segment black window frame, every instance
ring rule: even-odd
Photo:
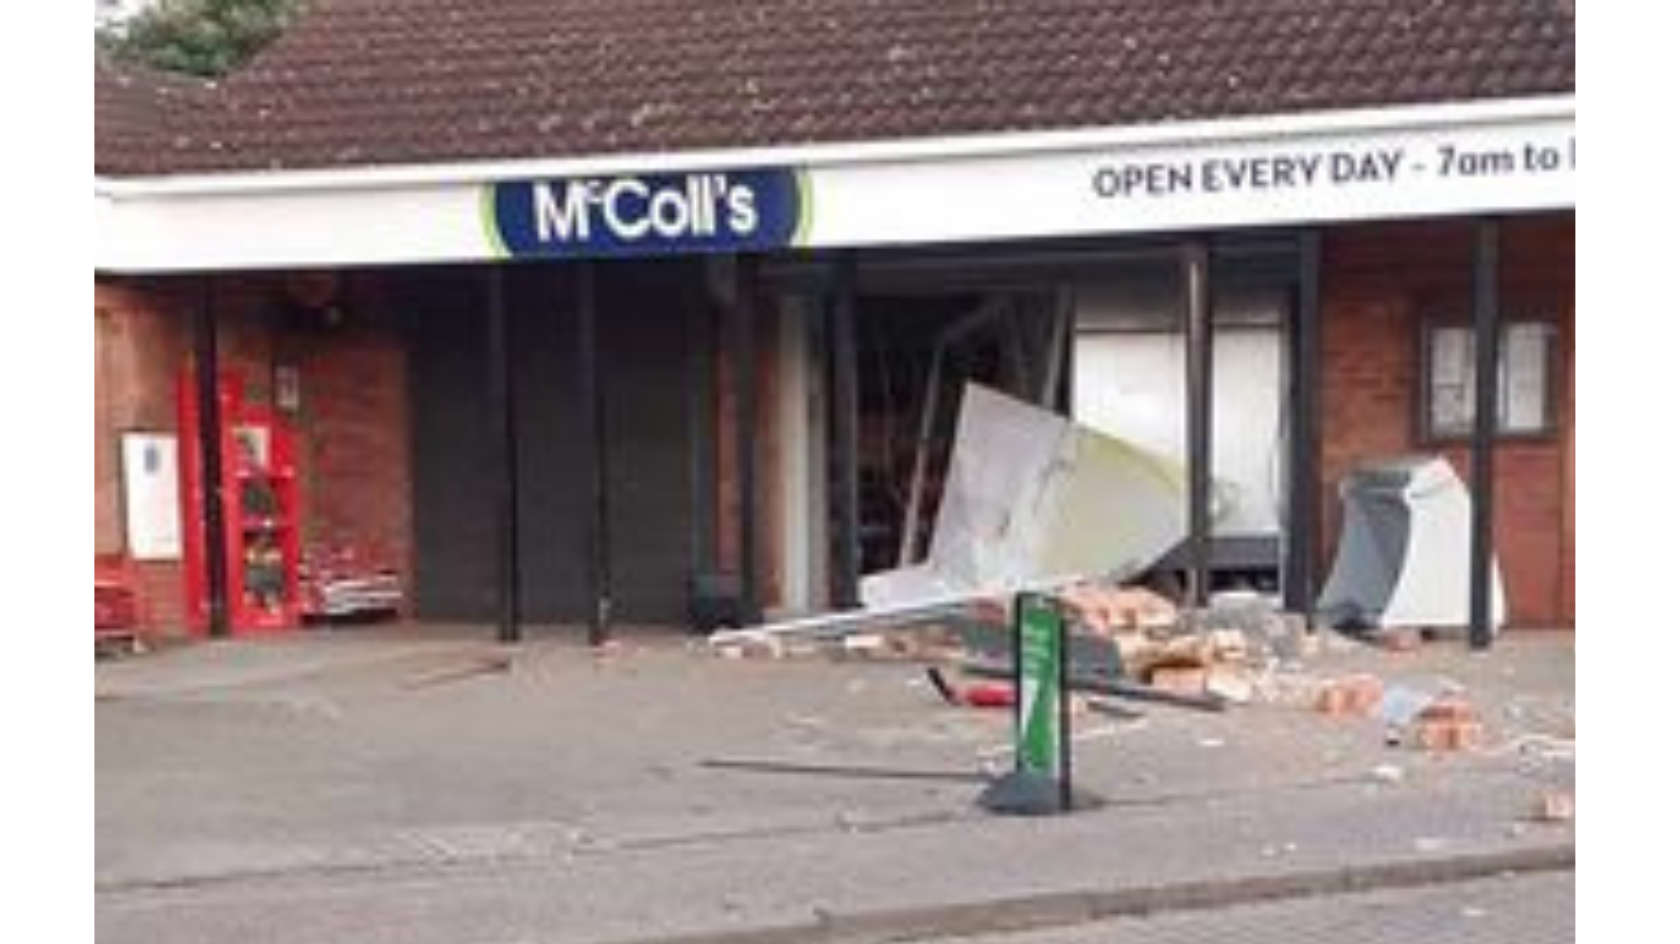
[[[1502,415],[1495,431],[1495,439],[1504,442],[1539,442],[1555,438],[1558,431],[1559,326],[1557,320],[1539,313],[1523,312],[1499,319],[1501,374],[1505,375],[1505,359],[1510,349],[1509,332],[1515,327],[1537,325],[1544,330],[1545,348],[1543,355],[1544,372],[1540,424],[1537,428],[1509,429]],[[1434,422],[1433,399],[1434,385],[1434,337],[1439,329],[1457,329],[1469,332],[1470,355],[1474,364],[1474,325],[1468,315],[1431,315],[1421,319],[1418,336],[1415,422],[1418,442],[1427,446],[1468,444],[1473,437],[1473,425],[1461,429],[1437,429]]]

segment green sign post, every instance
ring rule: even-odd
[[[1023,593],[1016,595],[1013,616],[1015,683],[1015,770],[987,787],[980,797],[981,805],[996,812],[1034,815],[1070,811],[1073,802],[1068,731],[1067,653],[1065,620],[1055,598],[1043,594]]]
[[[1033,593],[1017,596],[1014,615],[1017,676],[1016,725],[1016,768],[1047,777],[1060,777],[1063,766],[1064,733],[1062,728],[1065,687],[1063,622],[1053,600]]]

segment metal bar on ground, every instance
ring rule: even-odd
[[[195,320],[195,377],[198,423],[197,435],[202,479],[202,512],[204,527],[205,568],[208,634],[214,637],[227,636],[229,629],[228,567],[222,484],[223,462],[220,431],[222,423],[218,385],[218,342],[213,303],[213,278],[207,275],[200,278],[200,304]]]
[[[1469,643],[1472,649],[1484,649],[1492,644],[1492,578],[1494,479],[1493,474],[1494,442],[1497,426],[1497,397],[1500,329],[1498,283],[1499,253],[1499,222],[1493,218],[1476,221],[1473,274],[1475,353],[1475,410],[1472,447],[1472,466],[1470,560]]]
[[[990,779],[987,774],[977,771],[959,771],[925,770],[854,765],[815,764],[741,759],[703,759],[698,765],[704,768],[736,770],[759,773],[816,775],[864,779],[898,779],[973,782],[983,782]]]
[[[517,435],[504,271],[499,265],[485,267],[486,286],[490,448],[492,515],[495,526],[497,640],[506,643],[517,642],[521,635],[520,617],[519,556],[517,501]]]
[[[1320,540],[1319,450],[1321,431],[1321,399],[1320,395],[1322,233],[1310,229],[1299,234],[1298,273],[1288,346],[1288,438],[1289,442],[1288,505],[1289,522],[1285,540],[1284,605],[1288,611],[1309,614],[1314,606],[1317,558]]]
[[[1093,580],[1104,580],[1117,583],[1136,575],[1134,570],[1122,570],[1100,575],[1066,575],[1025,582],[1021,584],[939,596],[893,606],[870,609],[852,609],[784,620],[747,628],[714,632],[708,639],[713,645],[724,645],[761,639],[767,636],[782,636],[824,639],[840,638],[858,633],[905,626],[962,612],[972,603],[1011,595],[1023,591],[1049,591]]]
[[[589,605],[587,638],[590,645],[601,645],[611,637],[612,605],[607,479],[607,457],[600,359],[597,264],[591,261],[581,261],[573,265],[575,295],[578,323],[577,373],[587,475],[588,513],[585,530],[586,590]]]
[[[1209,592],[1211,453],[1212,320],[1208,244],[1204,238],[1193,238],[1182,244],[1180,260],[1185,297],[1184,321],[1186,350],[1186,428],[1188,467],[1187,606],[1199,609],[1206,606]]]
[[[1067,676],[1066,687],[1071,690],[1083,691],[1206,711],[1224,711],[1229,706],[1225,698],[1214,694],[1192,695],[1175,692],[1113,678],[1071,673]],[[1017,670],[1014,666],[975,662],[963,662],[961,671],[984,678],[1015,679],[1018,685]]]
[[[760,597],[758,584],[757,509],[755,429],[757,416],[756,291],[754,276],[756,270],[748,256],[738,257],[735,268],[736,286],[730,318],[735,398],[735,436],[740,614],[743,621],[754,622],[759,618]]]
[[[856,327],[856,259],[850,251],[841,255],[830,297],[829,313],[831,322],[831,362],[834,447],[832,451],[836,550],[835,603],[838,608],[850,609],[859,606],[859,580],[861,573],[860,525],[859,521],[858,442],[859,405]]]

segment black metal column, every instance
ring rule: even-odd
[[[1494,445],[1497,423],[1497,398],[1500,331],[1498,306],[1499,228],[1498,220],[1484,219],[1476,222],[1473,275],[1475,354],[1475,414],[1473,430],[1472,457],[1469,642],[1473,649],[1487,649],[1492,639],[1491,557],[1493,552]]]
[[[1186,604],[1197,608],[1206,607],[1209,592],[1211,461],[1212,320],[1208,246],[1205,239],[1195,238],[1184,243],[1180,251],[1185,298],[1186,386],[1186,425],[1189,489]]]
[[[201,464],[202,512],[205,534],[206,597],[208,605],[208,633],[214,637],[226,636],[229,631],[228,568],[222,487],[221,416],[217,379],[218,367],[218,340],[213,308],[213,279],[207,275],[200,280],[200,304],[195,320],[195,379],[198,421],[197,438]]]
[[[517,439],[504,273],[501,267],[493,265],[486,268],[487,348],[489,387],[492,515],[495,524],[497,640],[504,643],[517,642],[521,636],[520,613],[520,577],[517,503]]]
[[[756,355],[756,269],[750,257],[743,255],[737,259],[734,304],[730,319],[735,381],[735,444],[737,472],[739,575],[742,619],[749,623],[758,623],[760,602],[758,572],[756,485],[757,474],[756,451],[757,384]]]
[[[688,306],[686,313],[689,448],[690,470],[690,572],[691,586],[699,577],[716,572],[716,469],[717,457],[716,424],[716,384],[717,330],[710,306],[697,302]]]
[[[829,299],[833,426],[834,439],[831,460],[836,545],[835,604],[837,608],[854,608],[860,604],[858,589],[861,566],[858,465],[859,394],[857,374],[858,364],[856,331],[855,260],[849,252],[841,257]]]
[[[1288,482],[1288,527],[1286,531],[1283,584],[1285,609],[1298,613],[1310,613],[1314,604],[1321,512],[1319,455],[1321,431],[1321,310],[1322,233],[1311,229],[1300,234],[1298,245],[1298,271],[1288,346],[1288,431],[1289,453]]]
[[[586,592],[590,607],[588,633],[589,645],[601,645],[609,639],[612,616],[610,541],[607,501],[607,456],[605,436],[604,409],[599,358],[597,270],[595,262],[581,261],[572,267],[575,279],[575,300],[578,328],[577,372],[583,448],[587,472],[587,513],[585,530]]]

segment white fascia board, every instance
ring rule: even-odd
[[[1486,125],[1575,115],[1574,95],[1287,113],[1252,117],[1049,131],[1018,132],[689,151],[611,153],[564,158],[361,166],[341,168],[95,178],[95,193],[114,199],[149,197],[391,188],[486,183],[502,180],[638,174],[767,166],[829,166],[874,163],[906,163],[1110,148],[1217,143],[1221,141],[1461,125]]]

